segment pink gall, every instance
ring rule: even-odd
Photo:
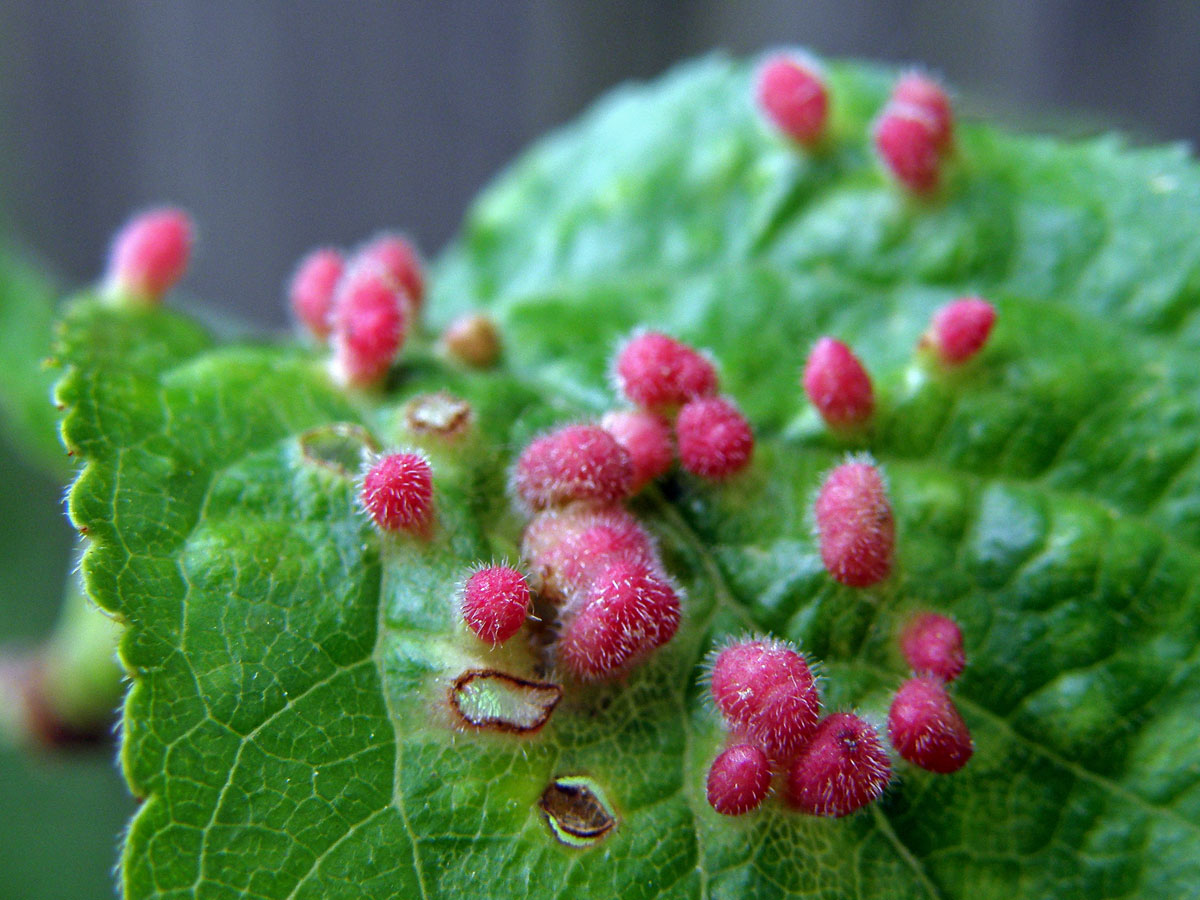
[[[630,401],[648,410],[665,415],[692,399],[713,394],[717,387],[717,375],[713,364],[699,352],[685,344],[659,332],[645,331],[633,335],[619,351],[614,366],[616,380],[621,391]]]
[[[714,810],[722,815],[735,816],[747,813],[759,807],[770,791],[771,777],[769,760],[761,749],[751,744],[737,744],[725,750],[712,762],[707,779],[707,799]]]
[[[601,420],[601,426],[621,444],[629,455],[633,471],[632,493],[636,493],[649,482],[662,476],[669,470],[674,458],[674,453],[669,426],[661,417],[644,410],[621,410],[607,413]]]
[[[681,410],[676,422],[676,438],[681,465],[685,470],[703,477],[718,480],[730,477],[745,469],[753,456],[754,436],[748,422],[733,401],[719,397],[708,397],[690,401]]]
[[[385,532],[403,531],[420,535],[426,534],[432,522],[433,508],[432,472],[428,461],[419,453],[401,452],[384,456],[373,463],[363,477],[360,495],[361,504],[378,527]]]
[[[866,457],[853,458],[832,470],[826,477],[818,493],[815,504],[815,518],[822,561],[829,574],[838,582],[856,588],[868,587],[883,581],[891,572],[895,540],[895,524],[886,486],[881,471]]]
[[[784,642],[770,639],[735,642],[716,655],[710,674],[710,690],[717,707],[733,730],[750,738],[774,760],[785,762],[801,750],[814,732],[820,713],[820,700],[815,681],[805,658]]]
[[[947,617],[932,613],[922,613],[913,618],[901,633],[899,642],[903,655],[913,671],[919,674],[931,674],[946,682],[953,681],[965,668],[965,657],[962,634],[957,624]]]
[[[904,759],[926,770],[940,774],[950,774],[962,768],[974,753],[969,730],[941,681],[933,676],[913,678],[905,682],[896,693],[889,711],[888,727],[891,743]]]
[[[529,587],[522,573],[508,566],[490,566],[475,571],[467,580],[462,590],[461,609],[464,620],[473,633],[481,640],[495,645],[506,641],[518,631],[526,618],[531,599]]]
[[[879,799],[891,778],[890,761],[875,729],[856,715],[849,713],[834,713],[820,722],[807,748],[792,764],[788,773],[788,799],[797,808],[811,816],[840,817],[850,814]]]
[[[803,656],[784,641],[770,638],[737,641],[723,648],[716,655],[712,665],[709,680],[710,691],[717,707],[730,723],[736,727],[747,725],[767,694],[781,684],[798,684],[803,692],[812,682],[811,672]]]
[[[598,426],[584,425],[569,425],[538,438],[528,445],[517,460],[512,479],[515,495],[530,509],[536,511],[581,500],[609,503],[622,499],[630,494],[633,481],[633,469],[627,452],[608,432]]]
[[[330,248],[321,248],[311,252],[302,259],[291,278],[288,289],[289,304],[294,318],[319,340],[326,340],[331,330],[335,290],[345,268],[341,252]]]
[[[896,105],[908,105],[924,111],[930,120],[934,142],[939,153],[946,153],[953,144],[954,116],[949,95],[943,85],[936,80],[916,70],[912,70],[901,75],[893,89],[891,99]]]
[[[400,234],[384,233],[373,238],[356,252],[353,264],[364,263],[377,266],[382,270],[394,289],[400,290],[407,299],[413,313],[419,311],[423,304],[425,287],[420,258],[413,244]]]
[[[772,125],[790,139],[802,145],[810,147],[818,143],[825,134],[829,111],[829,97],[823,74],[820,68],[812,59],[802,55],[772,57],[759,69],[756,91],[758,105]]]
[[[843,343],[830,337],[822,337],[815,345],[808,358],[803,372],[802,381],[807,397],[827,424],[837,430],[849,430],[861,427],[869,421],[874,411],[874,395],[870,377],[862,364],[851,350]]]
[[[930,347],[942,364],[953,367],[963,364],[975,356],[986,343],[996,320],[996,310],[991,304],[979,297],[964,297],[951,302],[940,308],[934,315],[929,329],[922,341],[923,345]]]
[[[938,123],[924,108],[906,103],[889,103],[877,118],[873,128],[875,150],[893,178],[914,195],[929,195],[937,189],[942,177],[942,158],[938,140]]]
[[[114,238],[105,275],[104,293],[111,300],[129,300],[146,304],[157,304],[186,272],[192,248],[194,230],[190,217],[180,209],[162,208],[139,214],[124,225]]]
[[[621,675],[655,649],[668,642],[677,631],[681,613],[678,593],[668,581],[652,568],[635,562],[621,560],[611,563],[594,580],[578,611],[567,619],[556,649],[558,662],[575,678],[585,681],[609,679]]]
[[[332,337],[334,352],[334,373],[341,382],[357,387],[372,387],[382,382],[390,369],[406,339],[408,325],[406,308],[400,293],[393,288],[377,266],[360,264],[353,267],[342,277],[336,293]]]
[[[597,575],[613,562],[622,561],[637,563],[660,572],[661,567],[653,540],[636,518],[619,505],[596,509],[585,506],[546,511],[536,515],[526,528],[522,538],[522,554],[539,578],[541,592],[550,599],[561,600],[576,597],[587,591]]]

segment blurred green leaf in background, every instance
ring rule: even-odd
[[[57,434],[49,387],[56,375],[43,365],[49,348],[54,291],[51,281],[22,259],[0,235],[0,663],[12,675],[16,659],[24,659],[46,640],[58,619],[65,585],[70,582],[76,539],[63,514],[61,499],[71,466]],[[114,891],[113,869],[120,832],[134,805],[115,766],[113,745],[108,742],[76,749],[52,749],[32,743],[15,743],[0,736],[0,862],[0,897],[27,900],[111,897]],[[0,692],[5,707],[0,718],[19,712],[10,693]]]

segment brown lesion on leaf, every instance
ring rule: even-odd
[[[356,478],[371,455],[379,451],[378,445],[367,430],[359,425],[351,423],[332,423],[307,430],[300,435],[299,442],[303,457],[306,462],[329,470],[345,478]]]
[[[568,846],[580,848],[591,846],[603,839],[616,825],[617,821],[603,792],[595,782],[583,776],[566,776],[557,778],[546,787],[538,801],[538,806],[544,814],[555,837]]]
[[[449,693],[450,704],[461,726],[473,729],[526,735],[535,733],[543,727],[561,699],[563,692],[561,686],[553,683],[530,680],[491,669],[471,669],[462,673],[451,685]]]
[[[405,423],[412,432],[419,436],[430,436],[445,440],[456,440],[469,431],[472,424],[473,413],[471,405],[465,400],[444,391],[420,395],[410,400],[405,409]]]

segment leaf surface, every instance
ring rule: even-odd
[[[417,349],[379,397],[348,397],[330,382],[321,358],[298,347],[220,343],[180,315],[73,304],[63,331],[65,439],[88,464],[70,495],[71,516],[94,539],[83,565],[92,597],[129,623],[121,654],[136,679],[126,704],[123,767],[142,805],[123,851],[127,897],[996,897],[1195,896],[1200,879],[1200,599],[1200,402],[1196,367],[1200,173],[1179,149],[1127,149],[1115,138],[1068,145],[965,126],[951,185],[934,204],[905,200],[875,168],[865,133],[891,76],[857,67],[834,67],[835,129],[828,153],[806,158],[766,131],[749,105],[751,68],[715,57],[683,67],[654,85],[624,88],[525,156],[485,194],[434,274],[430,310],[439,322],[469,307],[486,306],[505,335],[506,363],[492,375],[463,374]],[[606,365],[619,336],[643,324],[712,350],[726,390],[746,409],[760,436],[752,470],[719,487],[676,473],[634,503],[688,594],[680,635],[623,684],[567,688],[547,725],[533,737],[456,731],[447,698],[458,675],[483,668],[536,679],[530,655],[518,646],[492,651],[470,639],[455,614],[455,590],[473,562],[515,556],[522,522],[506,498],[506,466],[538,429],[613,406]],[[888,796],[872,810],[837,822],[802,817],[772,799],[760,813],[730,821],[707,808],[703,779],[724,735],[700,683],[704,654],[727,634],[771,630],[822,660],[826,708],[857,708],[879,721],[905,672],[894,634],[914,609],[948,611],[962,624],[970,663],[954,692],[977,743],[971,764],[949,778],[902,766]],[[821,474],[849,449],[870,449],[888,471],[899,533],[897,575],[878,590],[837,588],[821,570],[808,510]],[[439,523],[431,542],[378,538],[356,507],[352,463],[374,446],[421,445],[433,458]],[[809,345],[826,332],[853,344],[880,392],[878,421],[859,445],[832,440],[804,401],[797,378]],[[934,372],[916,363],[912,350],[937,306],[968,291],[994,300],[1000,323],[984,355],[961,373]],[[557,841],[538,802],[552,782],[573,777],[595,787],[617,822],[593,847]],[[410,398],[445,389],[473,404],[476,436],[455,444],[413,433],[403,413]]]

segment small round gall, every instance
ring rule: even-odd
[[[987,342],[996,319],[996,310],[991,304],[979,297],[965,297],[953,301],[940,308],[933,316],[929,329],[922,340],[922,346],[930,347],[943,366],[954,367],[964,364],[976,355]]]
[[[891,97],[893,103],[913,106],[925,112],[931,121],[935,146],[941,154],[947,152],[953,144],[954,116],[950,99],[946,89],[938,81],[919,71],[911,70],[901,75],[893,89]]]
[[[424,299],[424,279],[420,258],[414,246],[403,236],[391,233],[385,233],[377,236],[358,249],[355,255],[354,264],[363,263],[378,266],[385,274],[394,289],[400,289],[414,313],[420,310]]]
[[[126,300],[149,305],[158,304],[167,292],[181,279],[187,268],[192,247],[194,230],[189,216],[178,208],[162,208],[139,214],[124,225],[114,238],[110,252],[103,290],[108,299],[116,301]]]
[[[451,359],[464,365],[476,368],[489,368],[498,361],[501,351],[501,345],[499,331],[491,318],[483,313],[472,313],[457,318],[448,326],[441,339],[442,348]]]
[[[619,351],[614,366],[615,378],[621,391],[631,402],[648,410],[665,415],[672,414],[678,407],[692,399],[713,394],[717,387],[717,375],[713,364],[699,352],[685,344],[659,332],[643,331],[632,336]]]
[[[875,729],[856,715],[849,713],[834,713],[821,721],[806,749],[792,764],[788,773],[788,799],[797,808],[811,816],[841,817],[857,811],[880,797],[891,778],[890,761]]]
[[[806,362],[802,378],[803,387],[808,398],[829,427],[839,431],[853,430],[864,426],[870,419],[874,410],[874,396],[871,380],[863,365],[847,345],[831,337],[822,337],[815,345]]]
[[[810,669],[802,654],[783,641],[772,638],[758,638],[732,643],[720,650],[714,658],[709,677],[710,691],[718,709],[734,727],[741,727],[748,724],[768,693],[781,684],[797,684],[805,693],[814,685]],[[813,725],[817,717],[814,713]]]
[[[892,177],[911,193],[917,195],[927,195],[933,193],[940,183],[942,171],[942,156],[938,141],[938,126],[932,115],[922,108],[908,103],[889,103],[880,114],[873,127],[873,135],[876,151]]]
[[[633,471],[632,493],[636,493],[649,482],[662,476],[669,470],[674,458],[674,453],[669,425],[660,417],[644,410],[621,410],[607,413],[599,423],[623,446],[629,455]]]
[[[732,729],[749,737],[774,760],[785,762],[795,756],[812,736],[820,714],[820,700],[815,681],[804,657],[784,642],[772,639],[755,639],[731,644],[718,653],[711,669],[709,683],[714,702]]]
[[[528,445],[517,460],[512,479],[515,494],[529,509],[537,511],[581,500],[609,503],[622,499],[630,494],[633,480],[633,470],[628,454],[612,435],[599,426],[583,425],[569,425],[536,439]]]
[[[505,642],[517,632],[525,621],[531,598],[530,590],[524,576],[519,571],[507,566],[490,566],[475,571],[467,580],[462,590],[461,609],[465,623],[480,640],[494,645]]]
[[[335,291],[344,269],[343,257],[339,251],[329,248],[321,248],[312,251],[300,261],[290,281],[288,288],[288,300],[294,318],[317,339],[323,341],[328,337],[331,329]]]
[[[759,70],[756,91],[758,105],[768,120],[783,134],[797,143],[810,147],[818,143],[825,134],[829,111],[829,99],[824,77],[820,68],[810,57],[797,55],[772,57]]]
[[[710,768],[707,779],[707,798],[713,809],[722,815],[733,816],[743,815],[759,807],[770,791],[771,776],[769,760],[761,749],[751,744],[738,744],[728,748],[715,759]]]
[[[962,768],[974,753],[969,730],[941,680],[930,676],[913,678],[905,682],[896,693],[889,711],[888,728],[891,743],[904,759],[926,770],[940,774],[950,774]]]
[[[676,422],[676,440],[681,464],[684,469],[696,475],[715,480],[725,479],[742,471],[750,462],[754,447],[754,437],[748,422],[733,401],[720,397],[707,397],[690,401],[681,409]]]
[[[353,267],[343,276],[336,291],[332,340],[334,352],[333,373],[344,384],[356,387],[374,387],[384,380],[407,336],[407,311],[403,298],[377,266],[360,264]]]
[[[578,597],[588,590],[597,576],[612,563],[618,561],[633,562],[661,572],[661,566],[653,540],[638,520],[621,506],[614,505],[598,509],[586,506],[540,512],[527,525],[522,537],[522,556],[528,561],[539,579],[541,594],[552,600],[566,600]]]
[[[900,636],[900,646],[905,659],[915,673],[933,675],[945,682],[953,681],[965,668],[965,655],[961,630],[954,621],[944,616],[933,613],[923,613],[914,617],[905,627]]]
[[[359,500],[377,526],[385,532],[406,532],[422,535],[427,532],[432,520],[433,510],[432,472],[428,461],[422,455],[411,452],[401,452],[384,456],[373,463],[363,477]]]
[[[634,562],[621,560],[612,563],[595,578],[578,612],[567,620],[556,647],[557,659],[566,671],[579,680],[586,681],[609,679],[622,674],[652,651],[668,642],[677,630],[681,616],[679,596],[668,580],[651,567]]]
[[[881,472],[867,457],[853,458],[832,470],[826,477],[818,493],[814,509],[820,552],[824,566],[835,580],[850,587],[862,588],[872,586],[886,579],[891,572],[895,540],[895,525],[886,485]]]

